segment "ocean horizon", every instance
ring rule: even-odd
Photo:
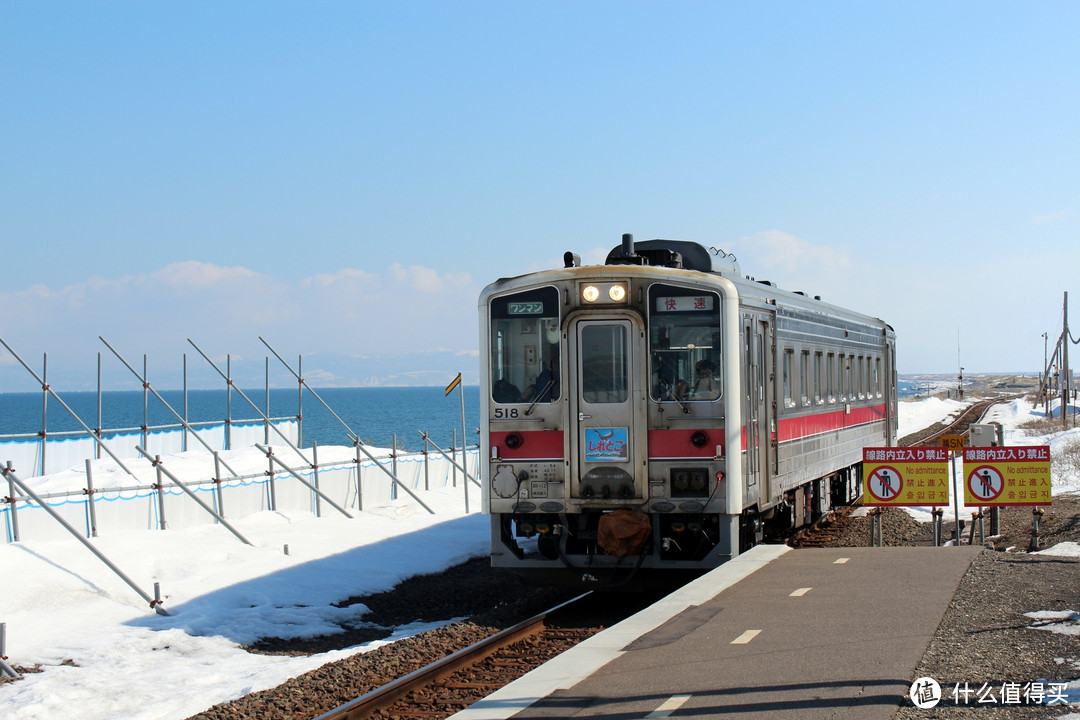
[[[398,447],[410,450],[422,450],[424,442],[417,431],[426,431],[433,442],[447,449],[453,437],[460,448],[462,428],[459,389],[446,396],[443,387],[382,387],[314,389],[327,405],[365,444],[389,448],[395,435]],[[321,445],[351,445],[347,429],[306,389],[301,403],[297,389],[258,389],[240,390],[257,406],[257,410],[235,390],[230,394],[226,389],[188,390],[186,415],[183,390],[157,391],[167,404],[190,424],[230,421],[236,423],[262,422],[261,412],[273,419],[296,419],[302,408],[301,445],[309,448],[313,441]],[[140,390],[101,392],[101,430],[136,432],[146,423],[149,428],[181,428],[178,418],[152,393],[145,394]],[[43,392],[0,393],[0,441],[35,439],[42,430]],[[85,436],[85,431],[64,407],[50,396],[45,407],[45,429],[49,437],[68,438]],[[98,395],[96,391],[56,392],[87,427],[98,428]],[[479,425],[479,386],[464,386],[466,442],[476,444]]]

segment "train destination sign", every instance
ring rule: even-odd
[[[964,488],[965,506],[1052,505],[1052,498],[1050,476],[1050,455],[1049,446],[1004,446],[1000,447],[970,447],[963,450],[965,483]]]
[[[945,447],[890,448],[864,448],[863,475],[863,504],[870,506],[925,506],[949,504],[948,472],[948,451]]]

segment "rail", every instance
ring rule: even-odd
[[[510,646],[524,638],[536,635],[544,628],[546,619],[551,615],[583,599],[591,594],[587,592],[549,609],[439,660],[372,691],[319,716],[314,720],[360,720],[371,716],[375,711],[393,704],[418,689],[437,682],[477,663],[501,649]]]

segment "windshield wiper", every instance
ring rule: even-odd
[[[524,413],[525,417],[531,415],[536,405],[547,392],[552,389],[556,381],[552,377],[540,392],[535,395],[535,398]]]

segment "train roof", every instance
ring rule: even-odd
[[[644,241],[634,241],[632,235],[624,234],[621,245],[615,247],[606,255],[605,266],[620,265],[688,270],[719,275],[733,282],[743,297],[773,304],[777,297],[785,297],[788,307],[798,307],[805,311],[818,311],[831,314],[841,314],[870,319],[866,314],[822,301],[820,295],[810,295],[806,292],[784,290],[772,282],[743,275],[735,256],[716,247],[707,248],[697,242],[665,239],[652,239]],[[567,251],[564,255],[564,268],[581,268],[580,256]],[[891,330],[891,326],[879,318],[871,318]],[[490,290],[512,278],[505,278],[489,287]]]

